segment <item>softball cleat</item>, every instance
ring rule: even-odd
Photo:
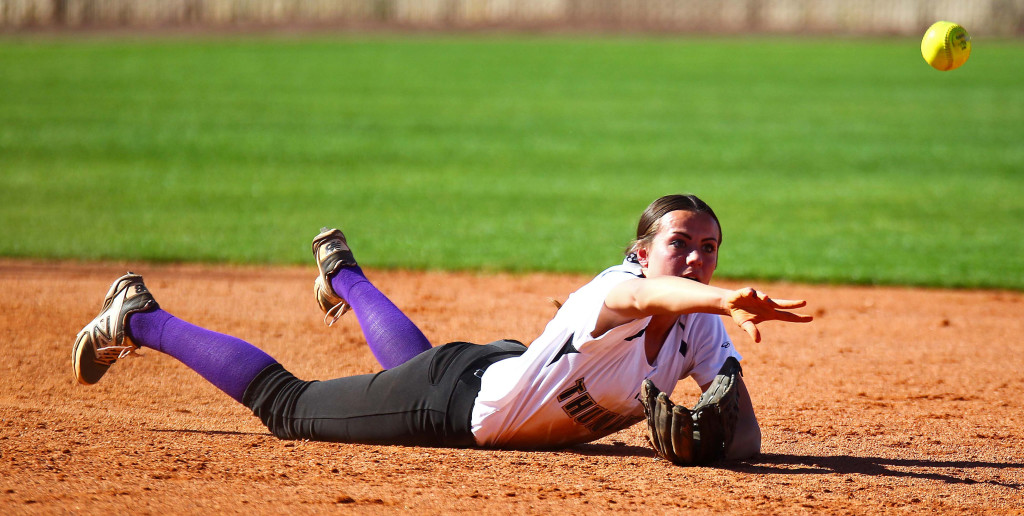
[[[324,321],[327,326],[331,326],[343,315],[351,309],[350,305],[340,296],[335,292],[330,282],[330,276],[337,272],[341,267],[351,267],[358,266],[343,234],[339,229],[321,228],[321,233],[314,238],[312,244],[312,251],[319,270],[319,275],[314,282],[314,294],[318,304],[325,313]]]
[[[78,333],[73,347],[72,356],[74,374],[80,384],[89,385],[97,383],[115,361],[135,353],[138,348],[130,339],[125,331],[128,317],[132,314],[158,308],[158,304],[144,284],[141,276],[130,272],[114,281],[105,298],[99,315]]]

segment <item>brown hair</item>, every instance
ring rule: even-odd
[[[653,201],[645,210],[641,216],[637,228],[636,237],[626,249],[626,255],[633,258],[637,248],[650,242],[660,229],[660,220],[664,215],[673,211],[685,211],[709,214],[719,228],[719,244],[721,244],[722,236],[721,224],[711,207],[695,195],[691,194],[674,194],[664,196]]]

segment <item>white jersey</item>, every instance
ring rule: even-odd
[[[650,317],[630,321],[596,337],[592,336],[600,311],[609,292],[619,283],[643,276],[639,264],[626,261],[621,265],[609,268],[571,295],[544,330],[523,355],[499,361],[486,369],[472,413],[472,430],[478,445],[492,447],[529,448],[566,446],[595,440],[630,426],[644,418],[638,395],[643,380],[649,377],[660,390],[671,393],[679,379],[690,376],[700,385],[710,384],[728,356],[741,357],[732,344],[718,315],[701,313],[680,315],[652,365],[648,363],[645,352],[645,333]]]

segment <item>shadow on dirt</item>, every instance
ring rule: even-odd
[[[709,466],[744,473],[767,475],[775,474],[794,475],[835,474],[886,477],[902,477],[932,480],[953,484],[985,484],[999,486],[1019,491],[1024,489],[1024,484],[994,480],[975,480],[967,476],[969,469],[1024,469],[1024,462],[950,461],[923,459],[895,459],[875,457],[859,457],[846,455],[828,456],[769,454],[761,454],[753,461],[729,461],[714,463]],[[543,451],[533,450],[537,453],[559,453],[568,452],[587,456],[647,457],[657,460],[653,449],[617,442],[611,444],[593,443],[577,445],[567,449]],[[171,429],[151,429],[155,432],[186,433],[197,433],[209,435],[242,435],[272,437],[269,433],[205,430]]]
[[[191,433],[209,435],[223,435],[254,436],[273,437],[272,435],[266,432],[249,432],[231,431],[209,430],[181,429],[149,429],[149,431],[161,433]]]
[[[950,461],[923,459],[892,459],[876,457],[860,457],[845,455],[825,456],[772,454],[763,454],[751,461],[719,462],[710,466],[744,473],[761,474],[832,474],[899,477],[915,478],[939,481],[952,484],[984,484],[1000,486],[1016,490],[1024,490],[1024,484],[1013,482],[1001,482],[997,480],[975,480],[967,476],[970,469],[1024,469],[1024,462]],[[612,444],[584,444],[573,447],[568,450],[581,455],[600,456],[646,456],[654,458],[653,449],[616,443]]]
[[[730,469],[741,472],[760,474],[855,474],[873,476],[903,477],[935,480],[953,484],[989,484],[1020,490],[1024,487],[1021,483],[1001,482],[994,480],[975,480],[967,477],[967,470],[981,468],[1004,469],[1024,469],[1024,462],[948,461],[924,459],[892,459],[876,457],[858,457],[845,455],[829,456],[762,454],[756,460],[724,466]]]
[[[553,450],[556,451],[567,451],[581,455],[592,456],[648,456],[653,458],[655,454],[652,448],[629,445],[619,442],[612,443],[614,444],[592,443],[580,444],[564,450]]]

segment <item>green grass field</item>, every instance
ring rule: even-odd
[[[1024,43],[974,39],[974,53],[964,68],[942,74],[922,61],[916,40],[379,35],[180,39],[0,39],[0,255],[13,257],[255,263],[311,263],[307,244],[322,224],[345,228],[360,261],[368,266],[484,270],[597,271],[618,259],[648,201],[664,193],[695,192],[710,202],[722,219],[725,237],[718,277],[1024,289]]]

